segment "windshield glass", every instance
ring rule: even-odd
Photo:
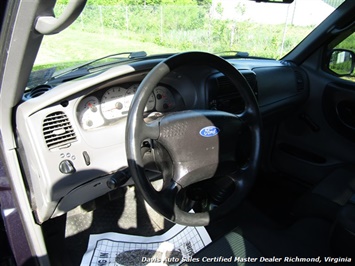
[[[279,59],[291,50],[338,6],[343,0],[296,0],[291,4],[269,3],[259,3],[247,0],[97,0],[93,0],[88,2],[83,12],[73,25],[56,35],[45,36],[34,66],[34,70],[52,67],[59,69],[71,67],[101,57],[122,52],[145,51],[148,55],[196,50],[223,54],[227,51],[239,51],[241,55]],[[58,0],[54,12],[59,16],[69,0]]]

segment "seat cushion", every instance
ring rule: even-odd
[[[346,204],[349,200],[355,193],[355,167],[348,167],[346,168],[339,168],[334,171],[324,179],[317,185],[315,187],[312,192],[325,198],[337,204],[342,206]]]
[[[232,231],[227,234],[221,238],[211,244],[196,254],[194,256],[194,265],[212,265],[216,264],[219,265],[271,265],[264,262],[259,262],[262,255],[258,249],[250,242],[236,231]],[[187,262],[185,266],[190,264]]]
[[[355,194],[355,166],[348,166],[346,167],[338,168],[332,172],[319,183],[310,191],[301,197],[294,207],[294,214],[297,216],[309,217],[310,216],[324,218],[331,221],[334,221],[340,208],[349,202]]]
[[[311,218],[305,218],[297,221],[292,225],[286,228],[275,228],[254,220],[247,223],[241,223],[235,229],[216,241],[214,241],[195,255],[194,258],[199,260],[194,263],[187,263],[183,265],[268,265],[291,265],[305,265],[304,260],[327,256],[331,254],[329,243],[331,228],[331,224],[323,219]],[[299,260],[295,260],[298,256]]]

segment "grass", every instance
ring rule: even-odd
[[[56,35],[45,36],[43,42],[35,62],[35,70],[41,69],[44,66],[49,67],[60,63],[66,66],[74,65],[114,53],[145,50],[148,54],[169,53],[178,51],[172,48],[162,46],[157,44],[120,38],[113,30],[106,30],[105,34],[97,33],[89,33],[73,29],[68,29]]]

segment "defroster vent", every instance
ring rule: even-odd
[[[61,112],[55,112],[50,114],[44,119],[43,124],[43,132],[44,138],[48,148],[51,149],[59,147],[66,146],[73,142],[77,140],[75,133],[70,122],[65,113]]]

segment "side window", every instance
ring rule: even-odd
[[[341,78],[355,82],[355,70],[354,72],[355,64],[355,33],[353,33],[344,39],[330,50],[330,55],[328,63],[328,70],[333,74]]]

